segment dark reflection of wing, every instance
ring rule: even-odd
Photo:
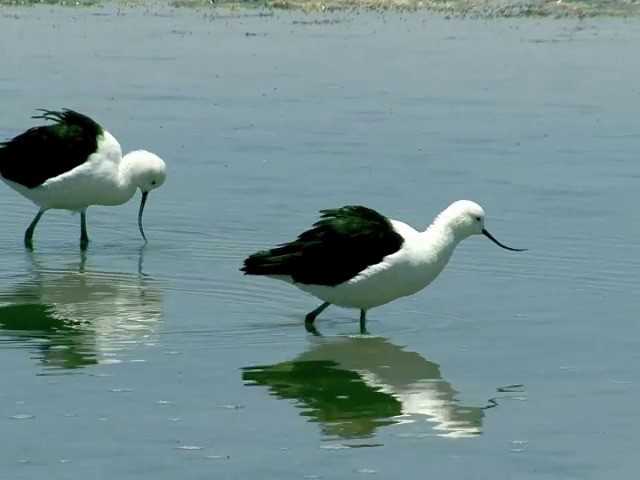
[[[46,269],[34,260],[33,273],[29,278],[7,289],[0,289],[0,348],[19,345],[35,352],[38,359],[46,366],[66,369],[77,368],[97,363],[115,363],[120,361],[125,351],[142,342],[150,342],[158,321],[162,318],[163,291],[158,283],[146,276],[134,274],[99,272],[83,272],[84,266],[77,269]]]
[[[272,394],[284,399],[295,399],[304,410],[303,415],[322,424],[323,434],[345,438],[358,438],[371,436],[377,427],[394,423],[392,418],[401,414],[401,403],[392,396],[369,386],[356,372],[343,369],[333,361],[325,360],[311,360],[287,362],[271,366],[247,367],[243,374],[243,379],[253,385],[260,385],[269,387]]]
[[[92,337],[89,332],[83,330],[72,323],[52,316],[50,308],[45,305],[37,304],[26,304],[22,305],[6,305],[0,307],[0,328],[6,332],[10,332],[9,336],[0,335],[0,344],[7,342],[16,342],[21,344],[31,340],[34,350],[38,351],[43,364],[69,369],[81,367],[97,363],[95,356]]]
[[[297,400],[303,415],[320,424],[325,435],[348,439],[372,436],[378,427],[395,423],[417,422],[417,426],[426,428],[433,434],[450,437],[468,437],[480,434],[484,414],[481,407],[468,407],[460,405],[453,387],[443,378],[438,365],[425,359],[415,352],[408,352],[380,337],[356,337],[331,339],[317,337],[311,349],[292,361],[269,366],[246,367],[243,371],[243,379],[247,385],[267,386],[272,394],[280,398]],[[422,426],[418,422],[428,422]]]

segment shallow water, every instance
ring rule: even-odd
[[[368,475],[378,478],[634,478],[638,411],[637,324],[640,251],[637,200],[640,94],[637,57],[640,23],[620,20],[446,20],[422,14],[239,15],[153,7],[138,9],[110,7],[76,10],[41,8],[0,10],[0,32],[5,45],[0,91],[3,101],[0,134],[4,139],[30,126],[35,108],[68,106],[93,115],[119,138],[125,150],[146,147],[168,160],[169,180],[147,203],[145,227],[149,243],[143,250],[135,222],[137,200],[120,208],[91,208],[88,217],[92,243],[86,256],[78,251],[79,218],[63,212],[47,212],[36,233],[34,254],[25,253],[20,240],[36,209],[8,188],[0,189],[4,220],[0,248],[0,354],[4,387],[0,392],[0,426],[4,439],[0,462],[1,479],[138,478],[349,478]],[[530,252],[506,253],[481,237],[464,241],[441,277],[425,292],[369,312],[370,337],[357,336],[357,312],[330,308],[317,321],[322,338],[307,334],[301,318],[319,302],[284,284],[243,277],[237,269],[246,253],[287,240],[313,222],[318,209],[350,203],[366,204],[417,227],[425,226],[449,201],[471,198],[486,207],[488,228],[501,241]]]

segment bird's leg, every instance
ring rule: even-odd
[[[317,316],[321,313],[328,307],[330,306],[330,302],[325,302],[322,304],[317,308],[306,315],[305,320],[305,325],[308,326],[312,326]]]
[[[86,250],[81,250],[80,255],[79,269],[79,273],[85,273],[85,268],[87,260],[87,257]]]
[[[81,211],[81,230],[80,245],[82,250],[84,250],[88,247],[89,241],[86,224],[86,210],[82,210],[84,211]]]
[[[316,328],[314,324],[312,323],[306,323],[305,321],[305,328],[307,332],[319,337],[323,336],[322,335]]]
[[[37,224],[46,210],[44,209],[40,209],[31,223],[25,232],[24,243],[26,248],[31,250],[33,247],[33,240],[32,242],[34,232]]]
[[[362,309],[360,311],[360,333],[364,335],[364,334],[368,334],[368,332],[366,328],[366,310]]]

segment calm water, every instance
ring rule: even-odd
[[[149,244],[143,251],[135,222],[138,199],[121,208],[94,208],[89,210],[90,251],[83,257],[78,250],[79,218],[64,212],[48,213],[38,227],[35,253],[26,254],[20,240],[36,208],[7,187],[1,188],[0,353],[3,387],[0,391],[0,479],[341,478],[554,479],[634,478],[637,474],[640,251],[638,88],[640,24],[635,20],[569,20],[449,21],[419,14],[233,16],[189,10],[105,8],[75,10],[43,8],[0,10],[2,50],[0,136],[5,139],[32,125],[34,108],[67,106],[92,114],[119,138],[125,150],[146,147],[167,159],[170,177],[164,187],[150,195],[145,222]],[[284,284],[243,277],[237,269],[247,253],[288,239],[313,222],[318,209],[359,202],[422,228],[451,200],[470,198],[485,206],[489,231],[506,244],[532,249],[522,254],[505,252],[481,237],[465,241],[440,279],[425,292],[369,312],[369,337],[358,336],[357,312],[331,308],[317,322],[323,338],[306,334],[301,318],[319,302]]]

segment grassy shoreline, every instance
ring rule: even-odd
[[[264,0],[240,2],[232,0],[189,0],[143,1],[118,0],[114,1],[86,0],[0,0],[0,7],[32,7],[40,5],[57,6],[65,8],[82,8],[106,5],[114,5],[133,8],[154,6],[219,11],[249,12],[259,10],[266,12],[289,11],[316,13],[372,11],[373,12],[431,12],[455,18],[477,18],[481,19],[500,18],[582,18],[605,17],[640,17],[640,1],[636,0],[595,1],[585,0],[458,0]]]

